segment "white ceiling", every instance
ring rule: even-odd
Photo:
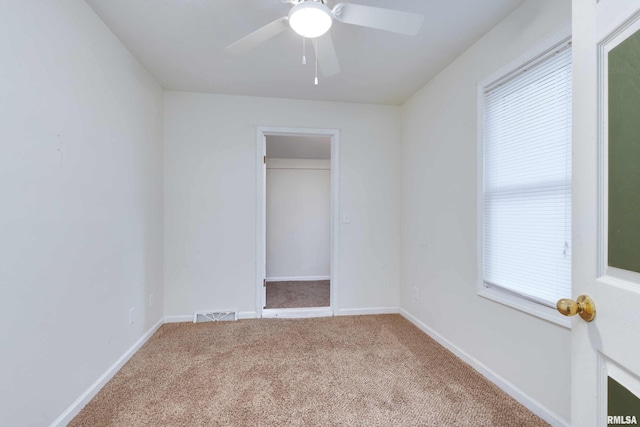
[[[425,16],[425,25],[416,37],[407,36],[335,22],[330,30],[342,68],[342,73],[326,78],[320,77],[320,85],[313,86],[313,49],[309,44],[307,56],[310,64],[305,67],[301,66],[302,40],[293,30],[287,30],[241,56],[234,56],[225,51],[226,46],[273,20],[287,15],[291,5],[275,0],[85,0],[106,24],[166,90],[274,97],[400,105],[474,42],[519,5],[524,0],[345,0],[353,3],[420,13]],[[332,7],[339,0],[326,0],[327,6]]]
[[[266,138],[266,154],[268,158],[316,159],[331,159],[331,138],[319,136],[276,136],[268,135]]]

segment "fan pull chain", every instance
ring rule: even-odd
[[[314,84],[317,85],[318,85],[318,53],[317,38],[314,39],[315,47],[315,53],[316,51],[315,58],[315,77]]]
[[[306,39],[303,35],[302,41],[303,39],[303,48],[302,61],[302,65],[306,65],[307,64],[306,57]]]

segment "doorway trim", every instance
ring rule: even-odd
[[[337,308],[337,296],[339,285],[339,164],[339,129],[333,129],[257,126],[256,139],[256,251],[256,318],[267,317],[319,317],[332,316]],[[278,309],[265,309],[266,297],[266,290],[264,282],[266,277],[266,143],[266,136],[299,136],[303,137],[316,136],[325,136],[331,138],[331,223],[330,286],[330,307]]]

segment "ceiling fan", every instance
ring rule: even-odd
[[[293,5],[288,15],[280,18],[260,28],[228,46],[227,51],[236,54],[241,54],[253,48],[280,33],[290,28],[303,37],[303,66],[306,62],[305,52],[305,38],[313,39],[313,43],[316,53],[316,73],[315,84],[318,85],[317,68],[319,63],[323,76],[330,76],[340,72],[340,67],[333,42],[328,32],[335,20],[342,23],[389,31],[406,35],[416,35],[421,28],[424,20],[423,15],[350,3],[338,3],[331,9],[326,5],[324,0],[282,0],[282,3],[289,3]]]

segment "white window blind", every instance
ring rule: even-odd
[[[572,82],[570,43],[566,42],[533,62],[484,89],[483,186],[483,279],[486,287],[496,287],[548,306],[554,307],[557,300],[571,295],[571,133],[572,111],[571,104]]]

